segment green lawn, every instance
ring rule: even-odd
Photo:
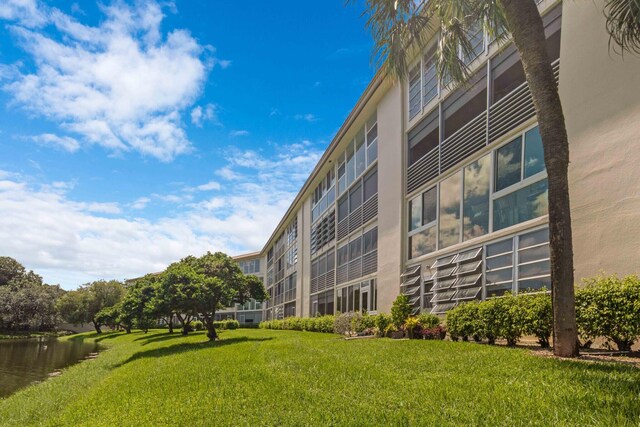
[[[253,425],[540,425],[564,425],[589,426],[640,425],[640,370],[623,366],[561,361],[531,356],[527,351],[467,343],[378,339],[344,341],[335,335],[285,331],[239,330],[223,332],[222,341],[210,344],[202,332],[185,337],[159,332],[124,334],[83,334],[68,339],[98,340],[109,349],[96,358],[71,367],[62,375],[23,390],[0,402],[0,424],[7,425],[127,426],[132,425]]]

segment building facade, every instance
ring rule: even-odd
[[[464,301],[550,287],[546,172],[534,108],[516,48],[509,41],[498,43],[478,29],[472,32],[474,55],[463,59],[473,72],[469,86],[457,88],[437,79],[434,58],[438,34],[434,32],[432,43],[414,59],[407,82],[397,82],[377,75],[366,89],[260,253],[251,255],[259,264],[270,299],[262,308],[261,319],[307,316],[348,311],[388,311],[399,292],[408,295],[415,313],[422,311],[441,314]],[[637,272],[640,249],[640,137],[640,59],[627,55],[623,58],[609,51],[601,0],[590,3],[543,0],[538,3],[543,17],[548,51],[559,86],[570,142],[570,190],[573,221],[576,280],[602,272],[625,274]]]

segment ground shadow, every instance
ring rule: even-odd
[[[90,339],[94,340],[94,342],[98,343],[104,340],[109,339],[115,338],[121,336],[125,334],[124,332],[119,332],[114,331],[110,332],[105,332],[98,334],[97,332],[93,332],[88,334],[81,334],[72,336],[67,339],[73,341],[78,341],[82,342]]]
[[[195,343],[182,343],[169,346],[136,353],[115,367],[119,367],[139,359],[148,358],[157,358],[207,348],[211,347],[214,348],[246,342],[260,342],[272,340],[272,337],[257,338],[243,337],[245,336],[218,340],[220,341],[207,341]]]
[[[135,339],[134,341],[144,341],[140,344],[144,346],[148,344],[166,341],[179,338],[185,337],[179,330],[173,333],[163,332],[144,335],[140,337]],[[191,332],[188,336],[198,335],[202,335],[202,332]]]

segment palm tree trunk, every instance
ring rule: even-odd
[[[574,357],[578,355],[577,334],[575,314],[574,278],[571,221],[568,179],[569,147],[562,106],[546,49],[543,23],[534,0],[497,0],[502,8],[515,44],[520,55],[535,107],[544,149],[544,156],[548,178],[548,188],[550,247],[553,312],[553,334],[554,354],[563,357]]]

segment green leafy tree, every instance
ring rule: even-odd
[[[222,252],[208,253],[199,258],[189,260],[200,277],[200,281],[196,299],[197,311],[203,318],[207,333],[207,337],[211,340],[215,340],[217,335],[214,325],[215,314],[217,310],[237,303],[241,304],[250,299],[261,301],[267,300],[267,293],[261,280],[255,276],[243,274],[235,260]]]
[[[196,272],[194,266],[194,262],[195,258],[191,256],[170,265],[163,274],[162,287],[159,293],[163,299],[163,301],[175,315],[180,323],[183,336],[189,333],[189,324],[197,315],[197,307],[195,303],[196,295],[201,278]]]
[[[58,316],[56,308],[56,301],[65,293],[60,287],[44,284],[40,276],[31,271],[27,271],[18,261],[9,257],[0,257],[0,328],[11,330],[49,330],[55,327],[58,320]]]
[[[100,280],[81,286],[78,290],[69,292],[65,296],[59,303],[58,306],[63,319],[72,324],[81,324],[92,323],[97,333],[102,333],[101,326],[105,323],[101,322],[102,316],[97,316],[99,312],[105,308],[112,307],[119,303],[124,296],[125,292],[125,288],[121,282],[114,280],[108,281]]]

